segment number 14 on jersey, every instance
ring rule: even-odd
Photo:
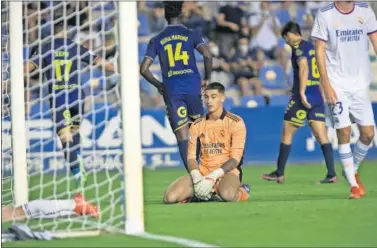
[[[174,67],[176,66],[175,62],[182,60],[182,61],[184,65],[188,65],[189,60],[189,56],[187,52],[188,51],[182,51],[182,42],[178,42],[175,47],[174,52],[173,50],[173,46],[172,44],[168,44],[164,46],[164,50],[167,52],[168,56],[169,63],[169,67]]]

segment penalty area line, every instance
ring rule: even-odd
[[[156,234],[154,234],[145,232],[141,234],[137,234],[133,235],[139,237],[151,240],[156,240],[163,241],[171,243],[173,243],[181,245],[188,247],[220,247],[215,245],[204,243],[197,241],[183,238],[171,236]]]

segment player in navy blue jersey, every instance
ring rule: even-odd
[[[38,68],[43,70],[48,84],[50,103],[53,121],[56,125],[56,131],[61,141],[64,151],[65,159],[70,165],[71,172],[78,181],[83,187],[86,180],[86,174],[80,154],[80,135],[78,131],[83,113],[84,102],[85,94],[81,85],[80,71],[86,67],[81,65],[82,62],[91,65],[102,65],[107,71],[115,72],[115,68],[113,64],[100,57],[96,56],[93,52],[65,37],[65,32],[62,22],[54,26],[55,36],[49,41],[43,44],[37,56],[28,61],[24,67],[25,74],[30,73]]]
[[[300,28],[298,24],[293,22],[288,22],[282,30],[282,36],[292,48],[292,56],[291,60],[294,74],[294,84],[292,90],[292,96],[284,116],[283,132],[277,164],[277,170],[267,174],[262,175],[263,179],[280,183],[284,183],[284,170],[291,148],[292,139],[298,127],[304,126],[306,119],[308,121],[313,133],[317,140],[321,145],[327,168],[327,176],[319,183],[333,183],[338,182],[334,168],[333,150],[328,138],[325,120],[325,115],[324,102],[321,94],[320,83],[320,75],[317,67],[314,48],[313,44],[307,41],[303,40]]]
[[[176,136],[182,160],[187,170],[187,155],[189,134],[188,133],[189,124],[195,120],[202,117],[204,113],[201,97],[201,90],[206,86],[211,74],[212,66],[212,56],[208,47],[198,33],[185,27],[184,25],[180,24],[180,18],[183,2],[179,1],[171,2],[164,2],[165,8],[165,17],[168,23],[166,28],[150,40],[144,59],[140,67],[140,72],[143,77],[158,89],[164,98],[171,126]],[[161,68],[163,83],[155,78],[149,69],[154,59],[158,56]],[[203,82],[198,70],[194,53],[196,48],[204,57],[204,61],[205,73]]]

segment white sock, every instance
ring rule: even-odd
[[[340,158],[343,168],[345,176],[347,180],[351,187],[358,186],[357,182],[356,182],[354,169],[353,164],[353,157],[351,149],[349,142],[348,144],[340,144],[339,147],[339,152]]]
[[[361,162],[363,161],[370,147],[370,145],[366,145],[364,144],[359,140],[358,140],[354,148],[354,153],[353,151],[354,159],[354,165],[353,165],[355,173],[357,173],[358,170]]]
[[[74,200],[34,200],[23,205],[23,207],[25,214],[28,218],[52,218],[67,215],[67,213],[73,213],[75,208],[75,204]]]

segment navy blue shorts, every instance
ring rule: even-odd
[[[174,132],[188,124],[203,116],[204,115],[204,111],[202,103],[201,95],[174,95],[169,97],[165,96],[164,98],[167,110],[167,114],[172,128]]]
[[[300,127],[305,125],[305,120],[312,121],[320,121],[325,122],[325,108],[324,104],[312,105],[312,109],[308,109],[304,106],[303,105],[300,100],[291,99],[288,106],[285,111],[284,120],[289,122],[294,125]]]

